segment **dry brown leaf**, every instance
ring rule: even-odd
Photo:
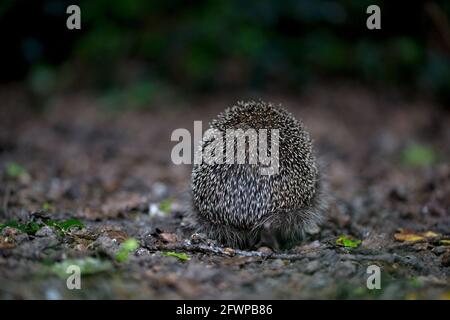
[[[405,231],[407,230],[399,229],[399,232],[394,234],[394,236],[395,240],[405,242],[414,242],[424,240],[427,238],[432,238],[440,236],[440,235],[432,231],[428,231],[420,233],[416,233]]]
[[[0,236],[0,249],[11,249],[15,247],[16,247],[15,243],[13,242],[11,238],[7,237]]]
[[[175,235],[177,234],[164,232],[160,234],[159,235],[159,236],[163,242],[168,243],[174,243],[178,241],[178,237]]]

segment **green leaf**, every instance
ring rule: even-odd
[[[417,288],[418,288],[422,287],[423,283],[421,279],[417,277],[414,277],[410,279],[410,283],[412,287]]]
[[[425,166],[433,164],[436,160],[436,153],[431,147],[424,145],[419,144],[415,144],[408,147],[403,151],[403,155],[402,159],[404,164],[412,166]]]
[[[79,259],[68,259],[58,263],[53,264],[50,268],[51,271],[56,274],[62,278],[66,279],[71,273],[67,273],[69,267],[73,265],[79,267],[82,275],[89,275],[111,270],[113,266],[110,262],[105,260],[101,260],[97,258],[89,257]]]
[[[64,221],[59,221],[49,220],[44,222],[44,225],[46,225],[50,227],[54,227],[63,232],[69,231],[72,227],[85,228],[84,224],[77,219],[72,218]]]
[[[80,221],[77,219],[72,219],[74,218],[64,221],[60,222],[56,222],[55,225],[61,229],[65,231],[66,231],[75,226],[80,228],[84,228],[84,224]]]
[[[190,256],[188,254],[184,253],[180,253],[169,251],[171,252],[163,252],[162,255],[165,256],[175,257],[182,261],[186,261],[190,260]]]
[[[124,262],[128,260],[129,256],[130,253],[135,250],[139,247],[139,244],[137,240],[133,238],[129,238],[131,239],[127,239],[124,243],[122,243],[120,251],[116,254],[116,260],[119,262]]]
[[[27,174],[25,168],[20,165],[16,163],[8,163],[6,167],[6,172],[9,177],[14,178],[18,178],[22,176]]]
[[[342,235],[336,240],[336,245],[345,247],[354,248],[358,247],[361,243],[363,241],[356,239],[354,239],[348,236]]]
[[[53,210],[52,209],[52,205],[48,202],[44,202],[42,206],[42,210],[47,211]]]
[[[33,235],[41,228],[46,225],[50,227],[55,227],[62,231],[66,231],[75,226],[82,228],[85,227],[83,223],[76,219],[70,219],[63,221],[56,221],[50,220],[43,222],[45,223],[29,222],[24,224],[13,220],[8,222],[4,224],[0,224],[0,231],[7,227],[11,227],[19,230],[22,232]]]
[[[35,222],[31,222],[24,224],[20,223],[16,221],[10,221],[8,222],[0,225],[0,231],[7,227],[9,227],[17,229],[24,233],[31,234],[35,234],[41,227],[42,226]]]
[[[159,209],[164,213],[169,213],[171,211],[172,205],[172,200],[170,199],[165,199],[161,201],[159,205]]]
[[[122,245],[122,249],[130,251],[135,250],[139,247],[139,244],[137,240],[133,238],[129,238],[131,239],[127,239]]]

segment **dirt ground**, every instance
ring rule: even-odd
[[[202,299],[306,299],[310,298],[337,299],[450,299],[450,115],[447,109],[425,99],[407,99],[399,94],[376,92],[353,85],[325,85],[306,90],[299,96],[267,95],[260,98],[284,105],[306,124],[314,139],[318,155],[323,163],[330,188],[331,201],[326,220],[318,234],[308,236],[302,244],[287,252],[272,252],[267,247],[256,251],[241,251],[220,246],[185,226],[189,195],[190,165],[175,166],[171,161],[170,152],[175,143],[170,141],[171,132],[178,127],[193,130],[193,120],[203,120],[205,124],[220,111],[242,97],[219,96],[198,98],[193,102],[160,102],[148,110],[109,111],[102,107],[101,99],[91,94],[69,94],[47,99],[44,110],[33,111],[32,100],[18,87],[0,88],[0,225],[0,299],[142,298],[147,299],[185,298]],[[414,156],[404,156],[413,145],[427,146],[433,150],[433,161],[426,165],[414,165]],[[69,290],[66,285],[66,267],[71,264],[81,265],[81,290]],[[381,290],[369,290],[366,286],[368,265],[378,265],[381,269]],[[355,247],[339,245],[336,241],[342,235],[354,238]]]

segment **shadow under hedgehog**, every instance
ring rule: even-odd
[[[204,161],[193,166],[191,181],[192,191],[192,213],[198,229],[209,237],[224,245],[244,249],[250,249],[260,246],[268,246],[274,249],[286,249],[298,243],[304,236],[304,232],[316,232],[326,207],[325,194],[309,133],[305,129],[302,123],[281,107],[270,103],[249,101],[251,102],[241,102],[219,114],[209,126],[224,135],[227,129],[256,129],[279,130],[278,158],[278,174],[262,175],[260,171],[262,164],[238,163],[209,164]],[[202,149],[212,142],[206,135],[201,142]]]

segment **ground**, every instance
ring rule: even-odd
[[[249,94],[191,98],[186,101],[158,101],[148,110],[123,109],[119,112],[104,108],[102,99],[91,93],[61,94],[37,104],[19,86],[5,87],[0,90],[2,105],[0,112],[0,225],[0,299],[142,298],[149,299],[184,298],[211,298],[246,299],[251,298],[302,299],[309,298],[450,299],[450,126],[450,110],[424,98],[411,98],[404,94],[375,91],[354,85],[329,84],[310,88],[297,95],[267,95],[260,98],[282,103],[306,124],[314,139],[316,148],[330,191],[330,205],[319,233],[307,236],[303,243],[288,251],[274,252],[267,248],[251,251],[224,248],[188,227],[190,165],[173,165],[170,156],[171,148],[170,133],[177,128],[193,129],[193,120],[203,120],[205,124],[221,110]],[[67,267],[72,263],[81,267],[81,290],[69,290],[66,285]],[[381,271],[381,289],[369,290],[366,285],[369,265],[378,265]]]

